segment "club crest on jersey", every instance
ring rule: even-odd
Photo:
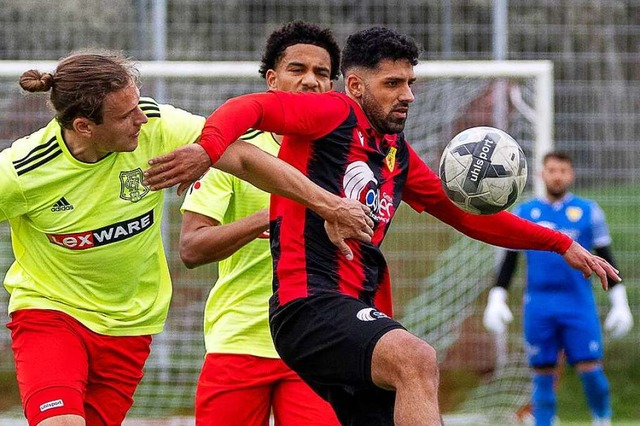
[[[143,171],[138,167],[137,169],[126,171],[121,171],[119,175],[121,185],[120,198],[134,203],[139,201],[149,192],[149,188],[142,184],[143,176]]]
[[[572,222],[576,222],[580,220],[583,215],[583,209],[579,207],[573,206],[567,208],[566,213],[567,218]]]
[[[395,167],[396,155],[397,150],[395,147],[391,147],[385,159],[385,162],[390,172],[394,172],[393,171]]]

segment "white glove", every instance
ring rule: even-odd
[[[620,338],[627,334],[633,326],[633,319],[628,302],[625,286],[622,284],[617,284],[607,292],[612,306],[605,320],[605,328],[610,334],[612,338]]]
[[[506,325],[513,320],[513,316],[509,308],[506,303],[507,295],[507,291],[502,287],[493,287],[489,293],[487,305],[484,312],[483,319],[483,324],[488,331],[498,334],[505,333]]]

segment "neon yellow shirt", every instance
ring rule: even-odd
[[[204,326],[206,353],[224,353],[245,354],[269,358],[278,358],[270,334],[268,322],[268,300],[272,293],[272,263],[268,238],[257,238],[244,246],[229,257],[219,262],[219,277],[212,289],[206,303],[204,315]],[[269,204],[269,194],[240,179],[216,169],[210,169],[201,179],[192,186],[182,206],[182,211],[186,210],[215,219],[223,225],[233,222],[267,208]],[[280,147],[272,134],[251,130],[241,138],[276,156]]]
[[[141,183],[149,159],[198,139],[205,119],[167,105],[159,105],[150,98],[141,98],[140,105],[150,120],[142,126],[137,149],[132,152],[112,153],[94,164],[80,162],[71,155],[62,138],[60,125],[54,119],[44,128],[13,143],[11,147],[0,153],[0,220],[9,220],[15,260],[6,275],[4,284],[10,295],[9,312],[27,308],[50,309],[67,313],[97,333],[116,336],[154,334],[162,331],[171,297],[171,283],[161,238],[163,193],[151,191]]]

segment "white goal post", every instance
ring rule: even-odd
[[[546,152],[553,148],[553,62],[545,60],[484,61],[486,60],[468,61],[459,61],[422,61],[414,68],[417,78],[435,79],[440,78],[532,78],[535,82],[535,98],[531,107],[535,115],[535,142],[530,163],[531,170],[536,170]],[[146,79],[156,78],[187,79],[256,79],[260,63],[248,61],[214,61],[210,62],[186,61],[141,61],[137,62],[142,77]],[[6,61],[0,61],[0,78],[17,77],[30,68],[42,70],[54,70],[58,62],[53,61]],[[537,178],[533,179],[534,190],[538,195],[543,193],[542,182]]]
[[[540,193],[543,188],[537,172],[543,155],[553,148],[553,64],[549,61],[422,61],[415,68],[417,80],[413,90],[416,99],[411,107],[405,133],[413,148],[432,168],[451,137],[465,126],[495,125],[490,112],[500,101],[509,104],[500,112],[506,116],[504,129],[522,144],[528,160],[532,185],[529,191]],[[495,364],[495,352],[473,352],[473,359],[456,360],[455,354],[471,353],[477,339],[486,339],[487,335],[476,326],[481,299],[490,283],[488,279],[493,269],[494,249],[459,235],[431,218],[418,217],[403,207],[399,211],[383,247],[393,279],[396,315],[406,327],[435,346],[446,365],[463,366],[479,362]],[[202,327],[203,305],[217,272],[214,267],[187,271],[180,262],[176,243],[180,229],[179,200],[172,191],[167,191],[165,245],[174,283],[174,295],[165,332],[154,338],[153,350],[145,368],[145,376],[137,392],[131,414],[135,417],[168,417],[189,412],[193,405],[193,395],[204,353]],[[206,115],[231,96],[265,90],[265,84],[258,74],[259,62],[230,62],[138,61],[142,84],[142,94],[198,114]],[[4,148],[14,140],[36,130],[52,117],[44,104],[45,97],[23,96],[17,84],[19,76],[26,70],[54,71],[57,61],[27,61],[0,61],[0,148]],[[505,346],[504,367],[489,386],[478,390],[459,412],[487,414],[507,413],[524,398],[528,397],[528,371],[518,363],[525,356],[513,350],[521,338],[515,328]],[[0,227],[0,265],[9,265],[11,253],[7,229]],[[0,328],[0,348],[10,348],[8,330]],[[8,295],[0,291],[0,309],[6,310]],[[0,361],[0,372],[12,371],[13,364]],[[449,351],[461,342],[465,350]],[[469,329],[477,333],[469,337]]]

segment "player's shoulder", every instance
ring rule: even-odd
[[[151,97],[140,97],[138,105],[145,115],[149,118],[161,118],[162,115],[161,112],[160,104]]]
[[[204,122],[205,118],[199,115],[191,113],[173,105],[158,103],[153,97],[143,97],[138,100],[138,105],[143,112],[148,117],[150,123],[158,122],[158,119],[167,120],[181,120],[183,121],[188,118],[192,120],[200,121]]]
[[[568,206],[575,206],[580,207],[586,209],[600,209],[600,207],[596,201],[592,199],[579,196],[574,194],[570,194],[570,198],[567,203]]]
[[[2,160],[2,167],[14,167],[19,176],[37,168],[41,168],[55,158],[62,154],[62,149],[59,144],[57,136],[60,131],[60,126],[54,118],[44,127],[31,134],[18,139],[13,142],[11,146],[3,151]]]
[[[251,144],[273,155],[276,155],[279,149],[279,143],[276,139],[274,133],[253,129],[248,129],[239,139],[243,141]]]

